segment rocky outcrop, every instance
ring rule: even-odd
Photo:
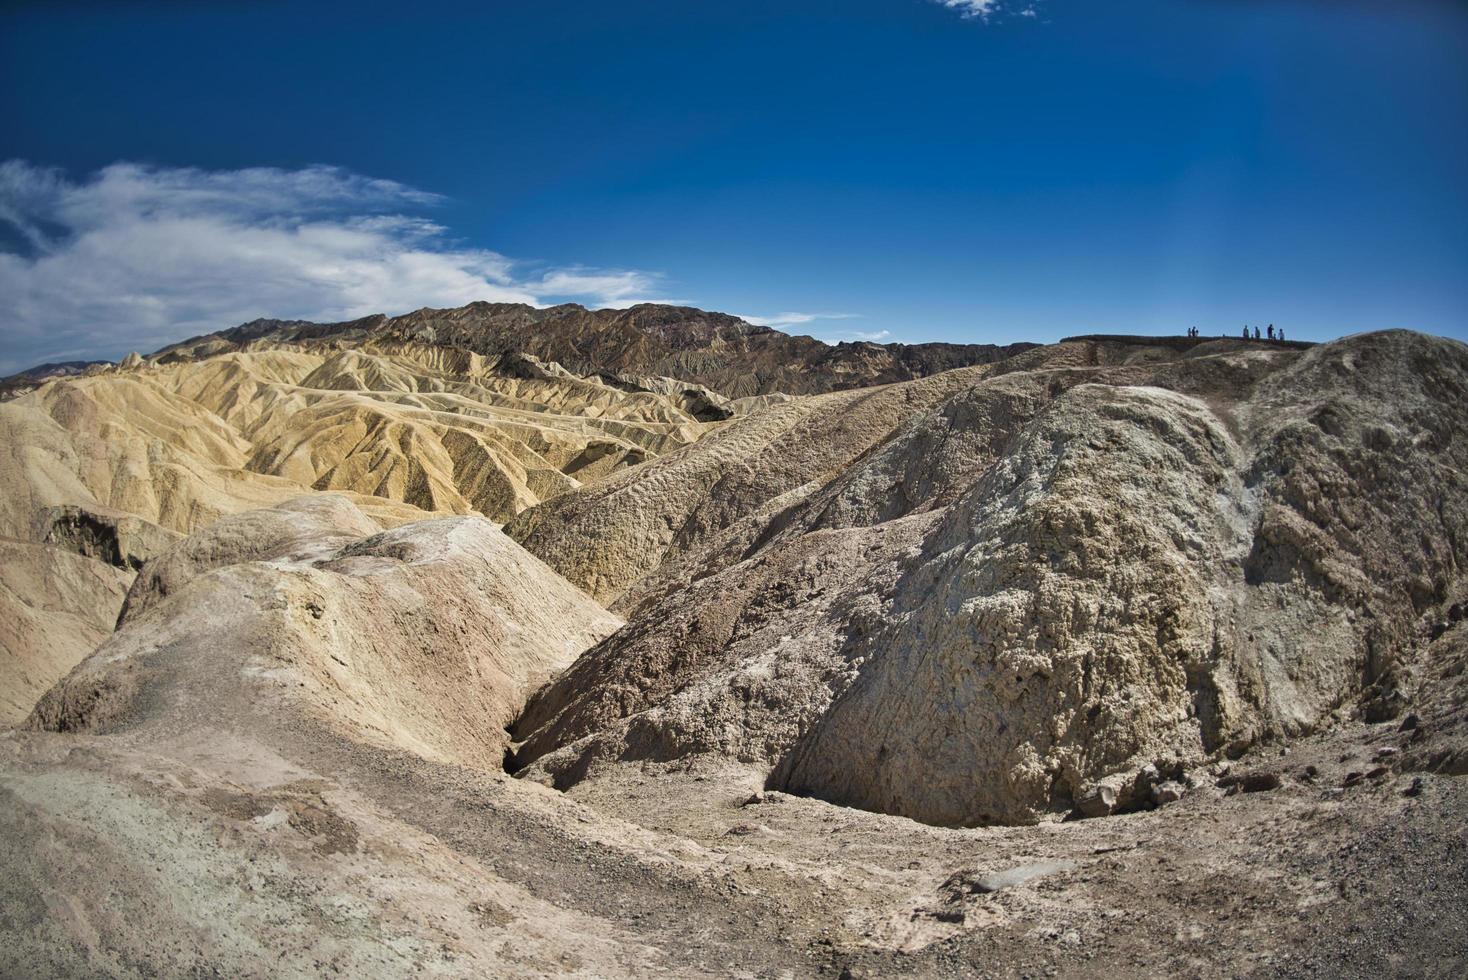
[[[32,542],[0,538],[0,728],[22,722],[38,699],[112,632],[133,574],[126,569],[69,551]]]
[[[98,560],[129,571],[136,571],[148,560],[167,550],[180,538],[179,534],[160,527],[135,515],[76,505],[62,505],[47,509],[41,517],[40,539],[42,543]]]
[[[968,384],[931,409],[914,413],[875,449],[779,503],[716,481],[691,483],[729,518],[639,583],[621,607],[632,621],[535,698],[516,726],[519,765],[563,788],[626,761],[719,755],[761,771],[771,786],[941,824],[1025,823],[1070,811],[1099,781],[1157,760],[1165,769],[1328,725],[1343,712],[1390,713],[1421,649],[1421,619],[1457,593],[1468,540],[1468,459],[1455,435],[1468,426],[1468,352],[1459,344],[1398,332],[1357,337],[1309,350],[1202,344],[1184,358],[1135,361],[1082,341]],[[561,529],[600,518],[589,496],[556,500]],[[779,470],[783,461],[765,447],[758,466]],[[640,521],[635,507],[606,536]],[[658,499],[685,496],[676,485],[659,487]],[[683,451],[689,461],[714,443]],[[663,512],[650,494],[645,513]]]
[[[868,663],[781,760],[773,779],[783,787],[874,810],[904,814],[935,823],[968,825],[1033,821],[1051,809],[1067,812],[1084,784],[1141,758],[1196,753],[1201,747],[1188,671],[1208,671],[1214,628],[1208,574],[1238,555],[1235,529],[1246,514],[1240,484],[1228,478],[1239,462],[1238,449],[1206,406],[1160,389],[1084,385],[1068,391],[1027,428],[1011,451],[952,506],[923,542],[921,554],[897,586],[884,618],[892,621],[851,652]]]

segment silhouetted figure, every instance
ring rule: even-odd
[[[1275,334],[1274,327],[1271,323],[1267,327],[1267,338],[1272,341],[1275,339]]]
[[[1243,339],[1250,339],[1249,327],[1246,324],[1243,329]]]
[[[1253,328],[1253,339],[1260,339],[1260,332],[1257,326]]]
[[[1277,331],[1277,339],[1282,342],[1285,340],[1285,335],[1282,327]]]

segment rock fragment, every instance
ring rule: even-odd
[[[1157,806],[1161,806],[1181,800],[1185,792],[1185,787],[1177,781],[1167,780],[1153,787],[1151,793],[1152,802]]]
[[[1218,781],[1217,786],[1227,790],[1230,795],[1240,792],[1249,793],[1268,791],[1278,788],[1283,784],[1278,772],[1268,771],[1254,771],[1249,773],[1231,774]]]
[[[975,870],[964,870],[957,872],[944,882],[940,890],[949,896],[950,901],[956,901],[968,896],[990,894],[1004,889],[1018,886],[1039,878],[1074,869],[1077,865],[1069,861],[1043,861],[1021,865],[995,872],[982,872]]]
[[[1117,805],[1117,793],[1114,787],[1105,783],[1098,783],[1076,799],[1076,810],[1082,818],[1096,818],[1110,815]]]

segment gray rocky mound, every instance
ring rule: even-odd
[[[918,411],[860,459],[779,499],[777,507],[739,480],[695,478],[686,490],[725,517],[695,542],[652,563],[620,605],[631,625],[594,648],[534,699],[516,724],[517,766],[564,789],[619,764],[708,756],[730,757],[764,774],[770,786],[939,824],[1025,823],[1070,812],[1099,782],[1125,780],[1147,763],[1173,767],[1324,727],[1352,712],[1390,718],[1408,697],[1432,623],[1464,592],[1459,571],[1468,559],[1468,456],[1459,437],[1468,422],[1468,350],[1453,342],[1399,332],[1358,336],[1303,352],[1222,344],[1156,360],[1118,357],[1092,341],[1069,344],[1002,373],[985,372],[935,406]],[[695,472],[699,444],[652,465],[656,473]],[[680,488],[664,485],[645,506],[659,512]],[[551,503],[559,514],[579,513],[575,494]],[[533,509],[517,525],[535,527]]]

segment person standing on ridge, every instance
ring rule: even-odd
[[[1275,334],[1273,325],[1269,324],[1267,328],[1267,338],[1272,341],[1275,339]]]
[[[1257,340],[1260,339],[1260,332],[1257,326],[1253,328],[1253,339]]]
[[[1246,324],[1243,329],[1243,339],[1249,339],[1250,337],[1249,328]]]

